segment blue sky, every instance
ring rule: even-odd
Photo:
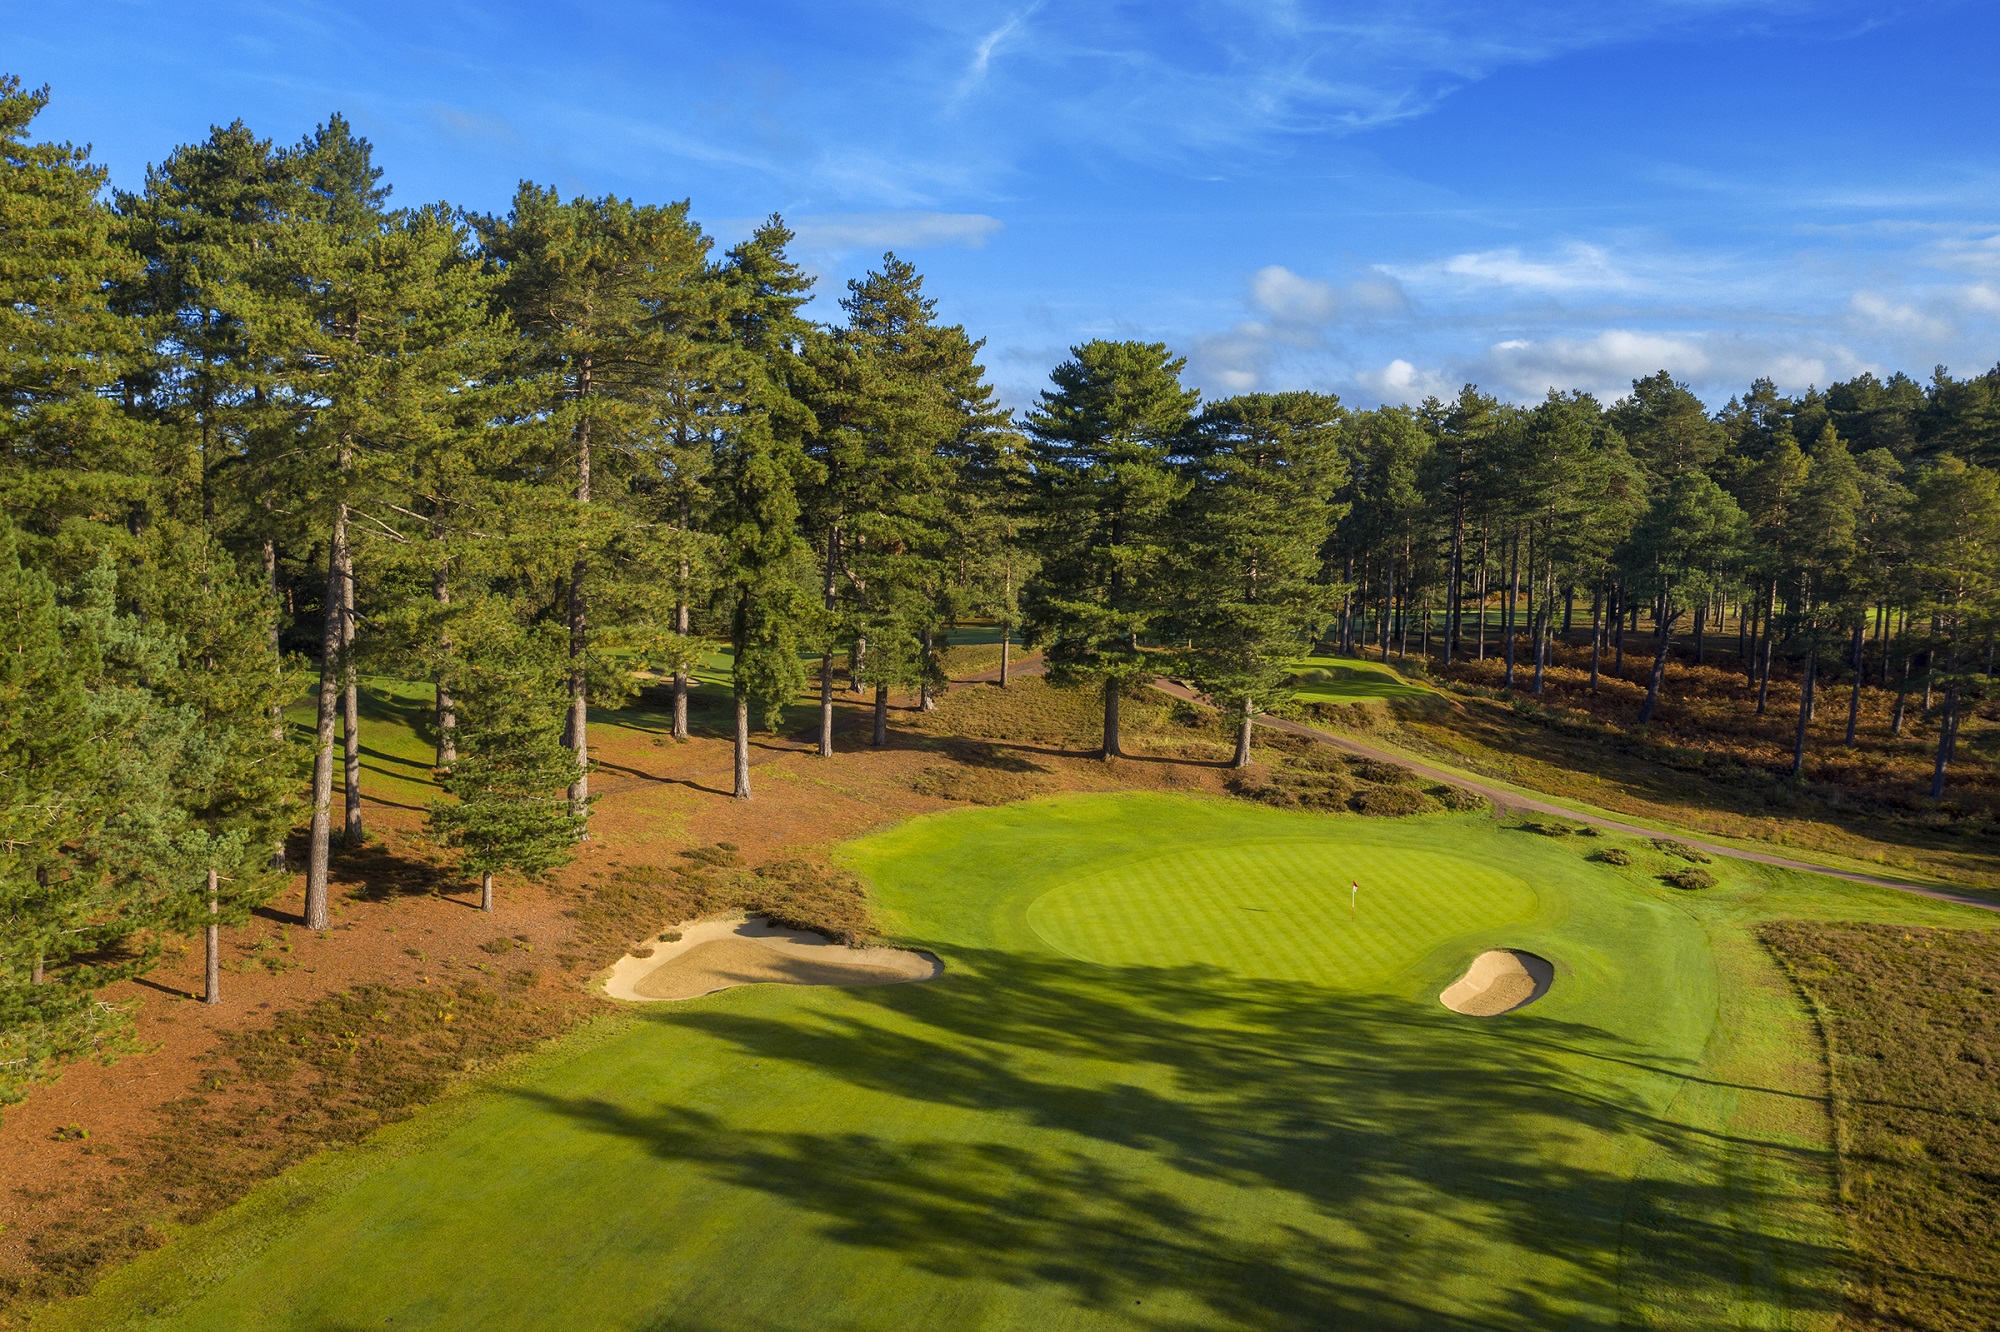
[[[1095,336],[1164,340],[1190,357],[1190,379],[1211,394],[1259,388],[1329,388],[1357,406],[1451,392],[1466,379],[1524,401],[1557,384],[1615,396],[1636,375],[1667,367],[1717,404],[1761,373],[1794,390],[1872,370],[1982,372],[2000,358],[2000,7],[1989,0],[1573,0],[1446,4],[1443,0],[841,3],[217,3],[192,6],[72,0],[14,11],[7,68],[55,93],[43,132],[87,143],[128,189],[163,152],[239,116],[261,134],[292,141],[338,109],[374,141],[397,200],[502,209],[520,179],[647,200],[692,199],[696,216],[725,243],[772,210],[785,214],[828,298],[891,247],[920,266],[947,317],[988,339],[987,366],[1009,401],[1026,404],[1070,344]]]

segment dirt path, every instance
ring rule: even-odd
[[[1476,778],[1340,735],[1278,717],[1260,716],[1259,725],[1308,738],[1358,756],[1398,764],[1431,779],[1469,789],[1491,800],[1498,810],[1530,812],[1554,815],[1612,830],[1655,839],[1665,835],[1658,830],[1579,810],[1538,797],[1525,795],[1482,782]],[[1674,839],[1716,856],[1820,874],[1991,911],[2000,911],[2000,901],[1908,881],[1837,868],[1765,852],[1737,848],[1675,832]],[[1181,684],[1158,677],[1153,684],[1172,696],[1207,706],[1207,700]]]

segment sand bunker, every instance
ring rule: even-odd
[[[1520,950],[1502,949],[1487,951],[1478,956],[1460,979],[1442,992],[1439,997],[1444,1006],[1458,1013],[1473,1016],[1494,1016],[1515,1010],[1535,1001],[1547,992],[1554,979],[1553,963],[1537,955]]]
[[[850,986],[891,984],[930,979],[942,973],[942,963],[928,953],[881,947],[854,948],[828,942],[819,935],[782,929],[759,917],[705,921],[680,927],[681,938],[675,942],[646,944],[618,961],[604,987],[612,998],[634,1001],[685,1000],[735,986],[765,983]]]

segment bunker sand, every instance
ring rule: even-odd
[[[1538,955],[1519,950],[1500,949],[1486,951],[1477,957],[1461,978],[1439,994],[1440,1002],[1452,1011],[1469,1016],[1494,1016],[1515,1010],[1535,1001],[1549,990],[1554,976],[1552,963]]]
[[[641,945],[621,959],[605,982],[605,992],[613,998],[635,1002],[687,1000],[739,985],[774,983],[780,984],[852,986],[892,984],[932,979],[943,972],[942,963],[927,953],[883,947],[850,947],[829,942],[819,935],[783,929],[764,919],[736,917],[681,925],[677,941]]]

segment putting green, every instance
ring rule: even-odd
[[[1622,871],[1583,859],[1577,847],[1470,816],[1391,821],[1297,815],[1239,803],[1131,795],[1069,798],[916,819],[847,848],[895,941],[937,953],[947,971],[930,983],[848,990],[759,985],[610,1015],[587,1031],[351,1149],[311,1161],[41,1319],[37,1328],[820,1329],[1274,1329],[1829,1328],[1838,1314],[1840,1232],[1831,1214],[1822,1072],[1810,1023],[1750,931],[1773,915],[1989,924],[1980,913],[1762,866],[1717,865],[1721,887],[1693,895],[1659,885],[1644,860]],[[1501,945],[1558,960],[1560,981],[1536,1004],[1492,1022],[1457,1017],[1436,999],[1474,956]],[[1341,893],[1360,875],[1360,920],[1343,922]]]
[[[1042,940],[1072,957],[1113,966],[1217,966],[1250,977],[1354,989],[1400,971],[1444,942],[1530,917],[1538,902],[1530,886],[1515,875],[1457,857],[1393,847],[1264,841],[1172,852],[1065,883],[1033,901],[1027,918]]]

